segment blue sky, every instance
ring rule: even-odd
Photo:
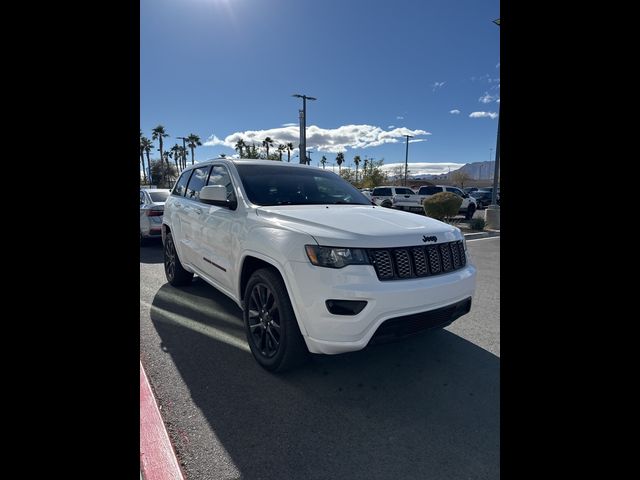
[[[150,139],[152,128],[161,123],[171,136],[164,141],[167,146],[182,142],[174,138],[196,132],[207,145],[196,149],[196,161],[212,158],[221,153],[235,154],[231,145],[240,138],[262,140],[266,135],[298,145],[298,113],[302,100],[290,96],[296,92],[318,98],[307,106],[307,143],[314,166],[324,154],[331,165],[338,151],[343,151],[348,165],[355,155],[384,160],[386,165],[405,161],[404,132],[414,132],[416,141],[409,144],[409,162],[415,165],[411,172],[440,173],[452,165],[489,160],[490,150],[495,148],[500,87],[499,27],[491,22],[500,16],[498,0],[140,0],[140,127]]]

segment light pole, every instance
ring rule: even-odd
[[[500,230],[500,208],[497,204],[497,194],[499,174],[500,148],[500,108],[499,106],[498,117],[497,137],[496,146],[496,150],[493,179],[493,185],[491,203],[485,211],[485,228],[495,230]],[[500,19],[492,21],[497,25],[500,26]]]
[[[413,138],[413,136],[409,135],[404,135],[406,138],[406,146],[405,165],[404,184],[405,188],[407,186],[407,182],[408,164],[408,148],[409,138]]]
[[[497,135],[496,152],[494,169],[494,173],[492,195],[492,199],[491,204],[495,206],[497,205],[496,201],[497,197],[498,182],[499,176],[500,147],[500,107],[499,105]],[[500,18],[493,21],[499,28],[500,25]]]
[[[298,94],[294,94],[291,96],[303,99],[303,108],[300,114],[300,154],[300,164],[307,164],[306,157],[306,101],[310,100],[314,101],[318,99],[305,95]]]

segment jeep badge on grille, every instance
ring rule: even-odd
[[[428,236],[428,237],[423,235],[423,239],[422,237],[423,242],[437,242],[437,237],[435,236]]]

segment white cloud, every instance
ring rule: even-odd
[[[437,81],[432,85],[433,89],[432,91],[436,91],[435,90],[444,86],[446,82],[445,81],[441,82],[437,82]]]
[[[427,140],[425,139],[413,139],[408,141],[410,142],[408,143],[412,143],[423,142]]]
[[[225,145],[225,142],[221,140],[216,136],[215,135],[211,135],[203,144],[203,146],[208,146]]]
[[[495,101],[498,103],[500,103],[500,99],[499,98]]]
[[[496,65],[496,68],[500,68],[500,63],[499,61]]]
[[[453,109],[452,111],[451,109],[449,113],[452,114],[456,115],[461,113],[460,110],[456,109]]]
[[[397,116],[396,119],[401,120],[405,119],[404,118],[404,116]]]
[[[432,134],[424,130],[411,130],[403,127],[386,130],[375,126],[360,124],[362,125],[346,125],[333,129],[324,129],[314,125],[307,126],[307,147],[323,152],[334,153],[343,152],[349,148],[364,148],[373,147],[388,143],[398,143],[406,135],[419,136]],[[233,149],[237,141],[241,139],[247,144],[254,144],[259,147],[267,136],[272,138],[275,144],[292,142],[296,146],[299,142],[299,129],[295,127],[284,127],[272,129],[238,132],[229,135],[222,140],[212,134],[203,145],[208,146],[223,145]]]
[[[281,125],[283,127],[299,126],[297,125],[299,124],[294,123],[286,123]]]
[[[453,171],[463,166],[463,163],[439,163],[417,162],[412,163],[408,163],[408,168],[410,176],[425,175],[438,175],[449,172],[449,170]],[[404,169],[404,162],[399,163],[394,163],[384,164],[381,168],[389,174],[396,168],[401,165]]]
[[[471,118],[489,118],[494,119],[498,116],[497,113],[493,112],[487,112],[482,111],[478,112],[473,112],[468,116]]]
[[[486,93],[478,99],[482,103],[486,103],[484,104],[490,103],[496,99],[498,97],[490,95],[488,92],[484,92]]]
[[[395,128],[395,125],[390,125],[386,128],[392,129]]]

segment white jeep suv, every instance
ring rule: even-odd
[[[190,283],[194,273],[234,300],[243,311],[244,326],[251,351],[259,364],[270,371],[282,371],[300,363],[309,353],[335,354],[363,349],[370,343],[447,325],[469,311],[475,287],[476,269],[469,260],[464,238],[459,229],[430,218],[372,205],[357,189],[334,173],[310,166],[262,160],[215,159],[190,166],[182,174],[165,204],[162,229],[165,273],[170,284],[178,286]]]

